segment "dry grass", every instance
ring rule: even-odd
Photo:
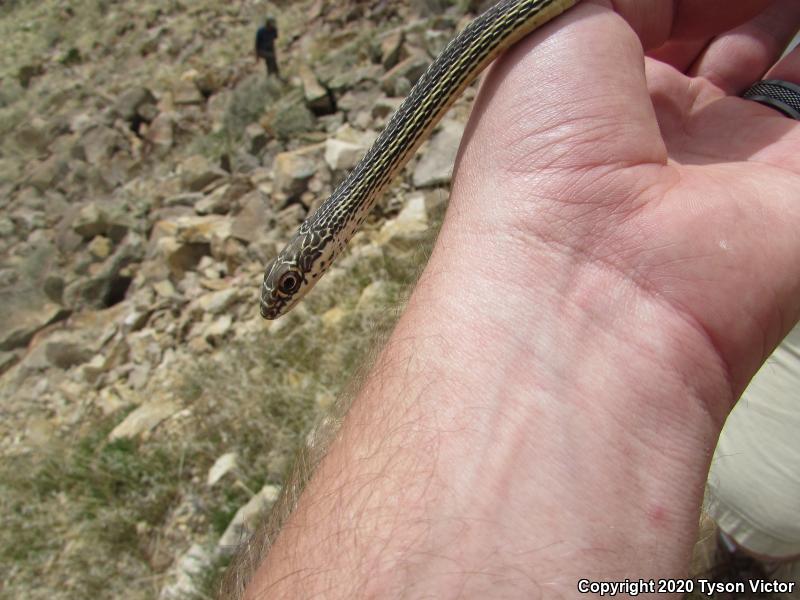
[[[79,428],[89,434],[57,439],[40,452],[0,462],[0,506],[5,520],[0,532],[0,561],[4,585],[0,595],[11,598],[154,598],[173,559],[193,541],[216,542],[239,507],[266,483],[281,484],[309,430],[371,353],[372,341],[391,328],[405,293],[419,271],[419,257],[383,258],[379,256],[355,263],[333,283],[319,288],[308,303],[306,315],[295,315],[277,332],[262,330],[234,343],[218,356],[205,358],[177,375],[177,393],[182,405],[189,409],[187,415],[167,423],[146,440],[107,441],[107,434],[129,411],[83,423]],[[363,288],[377,280],[386,281],[391,294],[382,308],[349,312],[335,327],[322,327],[319,315],[335,304],[353,309]],[[227,452],[237,452],[240,466],[234,477],[210,489],[205,484],[206,474],[216,458]],[[202,597],[212,597],[226,560],[215,562],[204,580]]]

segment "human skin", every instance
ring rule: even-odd
[[[686,577],[709,461],[724,419],[752,375],[800,315],[800,125],[773,110],[735,97],[769,70],[800,21],[798,2],[695,0],[630,0],[581,4],[507,52],[485,76],[459,153],[448,212],[430,260],[396,328],[352,406],[338,436],[245,593],[245,598],[573,598],[580,578],[608,581]],[[793,53],[767,75],[800,82],[800,55]],[[642,45],[657,58],[644,60]]]

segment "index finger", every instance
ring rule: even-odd
[[[773,3],[772,0],[591,0],[605,6],[610,6],[626,20],[639,37],[645,50],[652,50],[670,42],[685,42],[689,40],[707,39],[740,25],[751,19]]]

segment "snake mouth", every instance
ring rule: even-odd
[[[283,314],[284,310],[285,301],[270,297],[269,299],[265,299],[262,297],[260,304],[260,313],[263,318],[269,320],[274,320]]]
[[[267,320],[273,320],[279,316],[279,310],[274,307],[267,307],[263,304],[261,304],[260,309],[260,313],[262,317]]]
[[[271,297],[269,301],[262,300],[260,304],[260,313],[263,318],[269,320],[274,320],[282,316],[297,304],[300,298],[288,299],[290,298]]]

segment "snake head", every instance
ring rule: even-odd
[[[273,261],[266,268],[260,297],[260,314],[266,319],[273,320],[283,315],[295,306],[315,284],[321,274],[325,262],[319,260],[322,254],[317,236],[304,232],[295,236]]]
[[[280,255],[266,268],[261,292],[260,307],[260,313],[265,319],[274,320],[289,311],[300,299],[304,295],[300,292],[304,285],[304,275],[297,265],[290,261],[283,261]]]

